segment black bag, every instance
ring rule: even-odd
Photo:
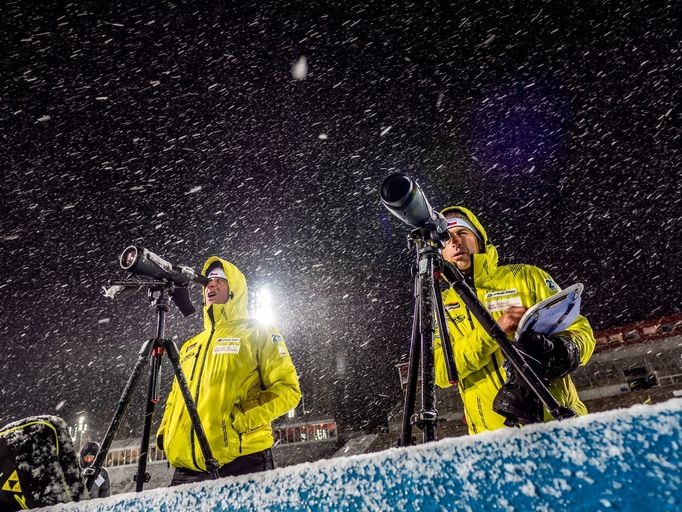
[[[61,418],[50,416],[36,416],[17,421],[0,429],[0,511],[13,511],[79,500],[84,490],[84,486],[75,449],[66,424]]]

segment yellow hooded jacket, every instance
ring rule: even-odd
[[[203,274],[215,262],[220,262],[228,280],[230,296],[226,304],[204,305],[204,330],[184,343],[180,351],[180,362],[214,457],[222,466],[240,456],[265,450],[273,445],[271,422],[297,405],[301,395],[297,375],[282,336],[274,326],[261,326],[248,318],[246,279],[236,266],[218,257],[211,257],[204,263]],[[206,471],[205,462],[176,379],[173,384],[157,435],[157,445],[164,450],[171,465],[198,471]]]
[[[491,338],[473,316],[455,291],[449,287],[442,295],[459,380],[458,385],[470,434],[504,427],[504,417],[492,411],[492,402],[507,377],[503,367],[504,357],[496,342]],[[522,264],[499,266],[497,249],[491,244],[483,227],[472,212],[462,207],[448,207],[443,212],[455,211],[464,215],[481,234],[485,249],[483,253],[473,255],[473,283],[478,298],[496,321],[507,307],[514,305],[530,307],[561,290],[548,273],[534,266]],[[561,334],[570,337],[579,348],[581,366],[590,359],[596,343],[593,332],[586,318],[579,316],[571,326]],[[561,404],[570,407],[581,416],[588,411],[578,395],[570,375],[550,382],[549,390]],[[441,387],[449,387],[441,341],[438,334],[434,341],[436,369],[436,383]],[[545,410],[545,421],[552,419],[549,413]]]

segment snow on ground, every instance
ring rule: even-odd
[[[181,510],[316,510],[506,510],[619,510],[640,512],[644,510],[682,510],[682,459],[680,447],[682,440],[682,399],[674,399],[664,403],[606,412],[564,421],[531,426],[520,430],[504,430],[471,437],[446,439],[430,444],[295,466],[256,475],[222,479],[218,481],[187,485],[173,489],[157,489],[138,494],[127,494],[85,503],[62,505],[49,510],[96,511],[146,510],[176,511]]]

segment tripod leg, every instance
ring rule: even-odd
[[[435,441],[436,435],[437,411],[435,407],[436,400],[435,393],[434,353],[433,340],[435,333],[433,311],[433,290],[434,286],[433,261],[430,257],[426,257],[420,264],[421,284],[421,305],[420,310],[422,365],[422,407],[418,420],[423,424],[424,442]]]
[[[454,356],[449,334],[442,297],[437,281],[434,278],[433,285],[433,295],[435,298],[436,308],[436,313],[440,335],[441,343],[445,362],[448,381],[453,385],[457,384],[458,379],[456,367],[454,360]]]
[[[408,446],[412,445],[412,416],[414,411],[420,359],[419,328],[420,311],[419,276],[415,277],[415,304],[414,308],[412,332],[410,346],[408,373],[404,403],[403,416],[401,435],[399,441],[399,446]]]
[[[192,397],[185,377],[179,362],[179,355],[175,343],[169,340],[165,340],[164,346],[171,361],[190,419],[198,440],[206,465],[206,469],[215,479],[219,478],[218,470],[219,466],[218,462],[214,458],[198,414],[195,402]]]
[[[89,491],[95,480],[99,474],[110,447],[121,421],[132,398],[132,394],[143,371],[148,359],[154,344],[154,340],[148,340],[143,345],[138,355],[138,359],[121,396],[116,410],[100,448],[92,465],[84,471],[86,478],[86,485]]]
[[[144,426],[138,460],[138,468],[135,476],[136,488],[136,492],[141,492],[145,483],[149,481],[149,476],[146,471],[149,448],[151,429],[156,403],[158,402],[158,396],[156,396],[156,390],[159,377],[163,349],[157,345],[152,352],[149,369],[149,376],[146,403]]]

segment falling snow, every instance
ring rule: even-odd
[[[71,3],[9,2],[3,9],[2,114],[3,167],[0,208],[0,345],[0,425],[30,415],[56,413],[72,421],[78,411],[86,411],[95,430],[104,431],[142,343],[154,332],[155,320],[144,292],[117,303],[102,295],[101,286],[124,276],[117,259],[127,245],[144,246],[173,262],[198,268],[208,256],[221,254],[245,271],[252,293],[268,285],[279,325],[301,377],[307,407],[356,429],[375,429],[402,395],[395,366],[407,357],[412,312],[411,253],[405,245],[407,229],[381,207],[377,190],[384,176],[399,170],[417,178],[433,206],[463,203],[478,214],[505,262],[526,262],[547,269],[560,284],[585,283],[583,310],[596,329],[678,312],[682,299],[680,264],[682,182],[680,178],[679,41],[672,2],[619,2],[593,5],[525,2],[512,8],[465,2],[453,7],[430,2],[406,4],[334,3],[317,6],[276,2],[153,7],[142,4],[103,10]],[[167,336],[181,341],[202,327],[199,314],[184,319],[174,308],[168,316]],[[120,430],[122,436],[140,433],[143,389],[139,391]],[[170,368],[163,368],[163,391],[170,386]],[[200,304],[200,289],[192,288],[192,299]]]
[[[303,80],[307,78],[308,72],[308,65],[306,56],[301,56],[298,60],[292,67],[292,75],[294,79],[299,80]]]

